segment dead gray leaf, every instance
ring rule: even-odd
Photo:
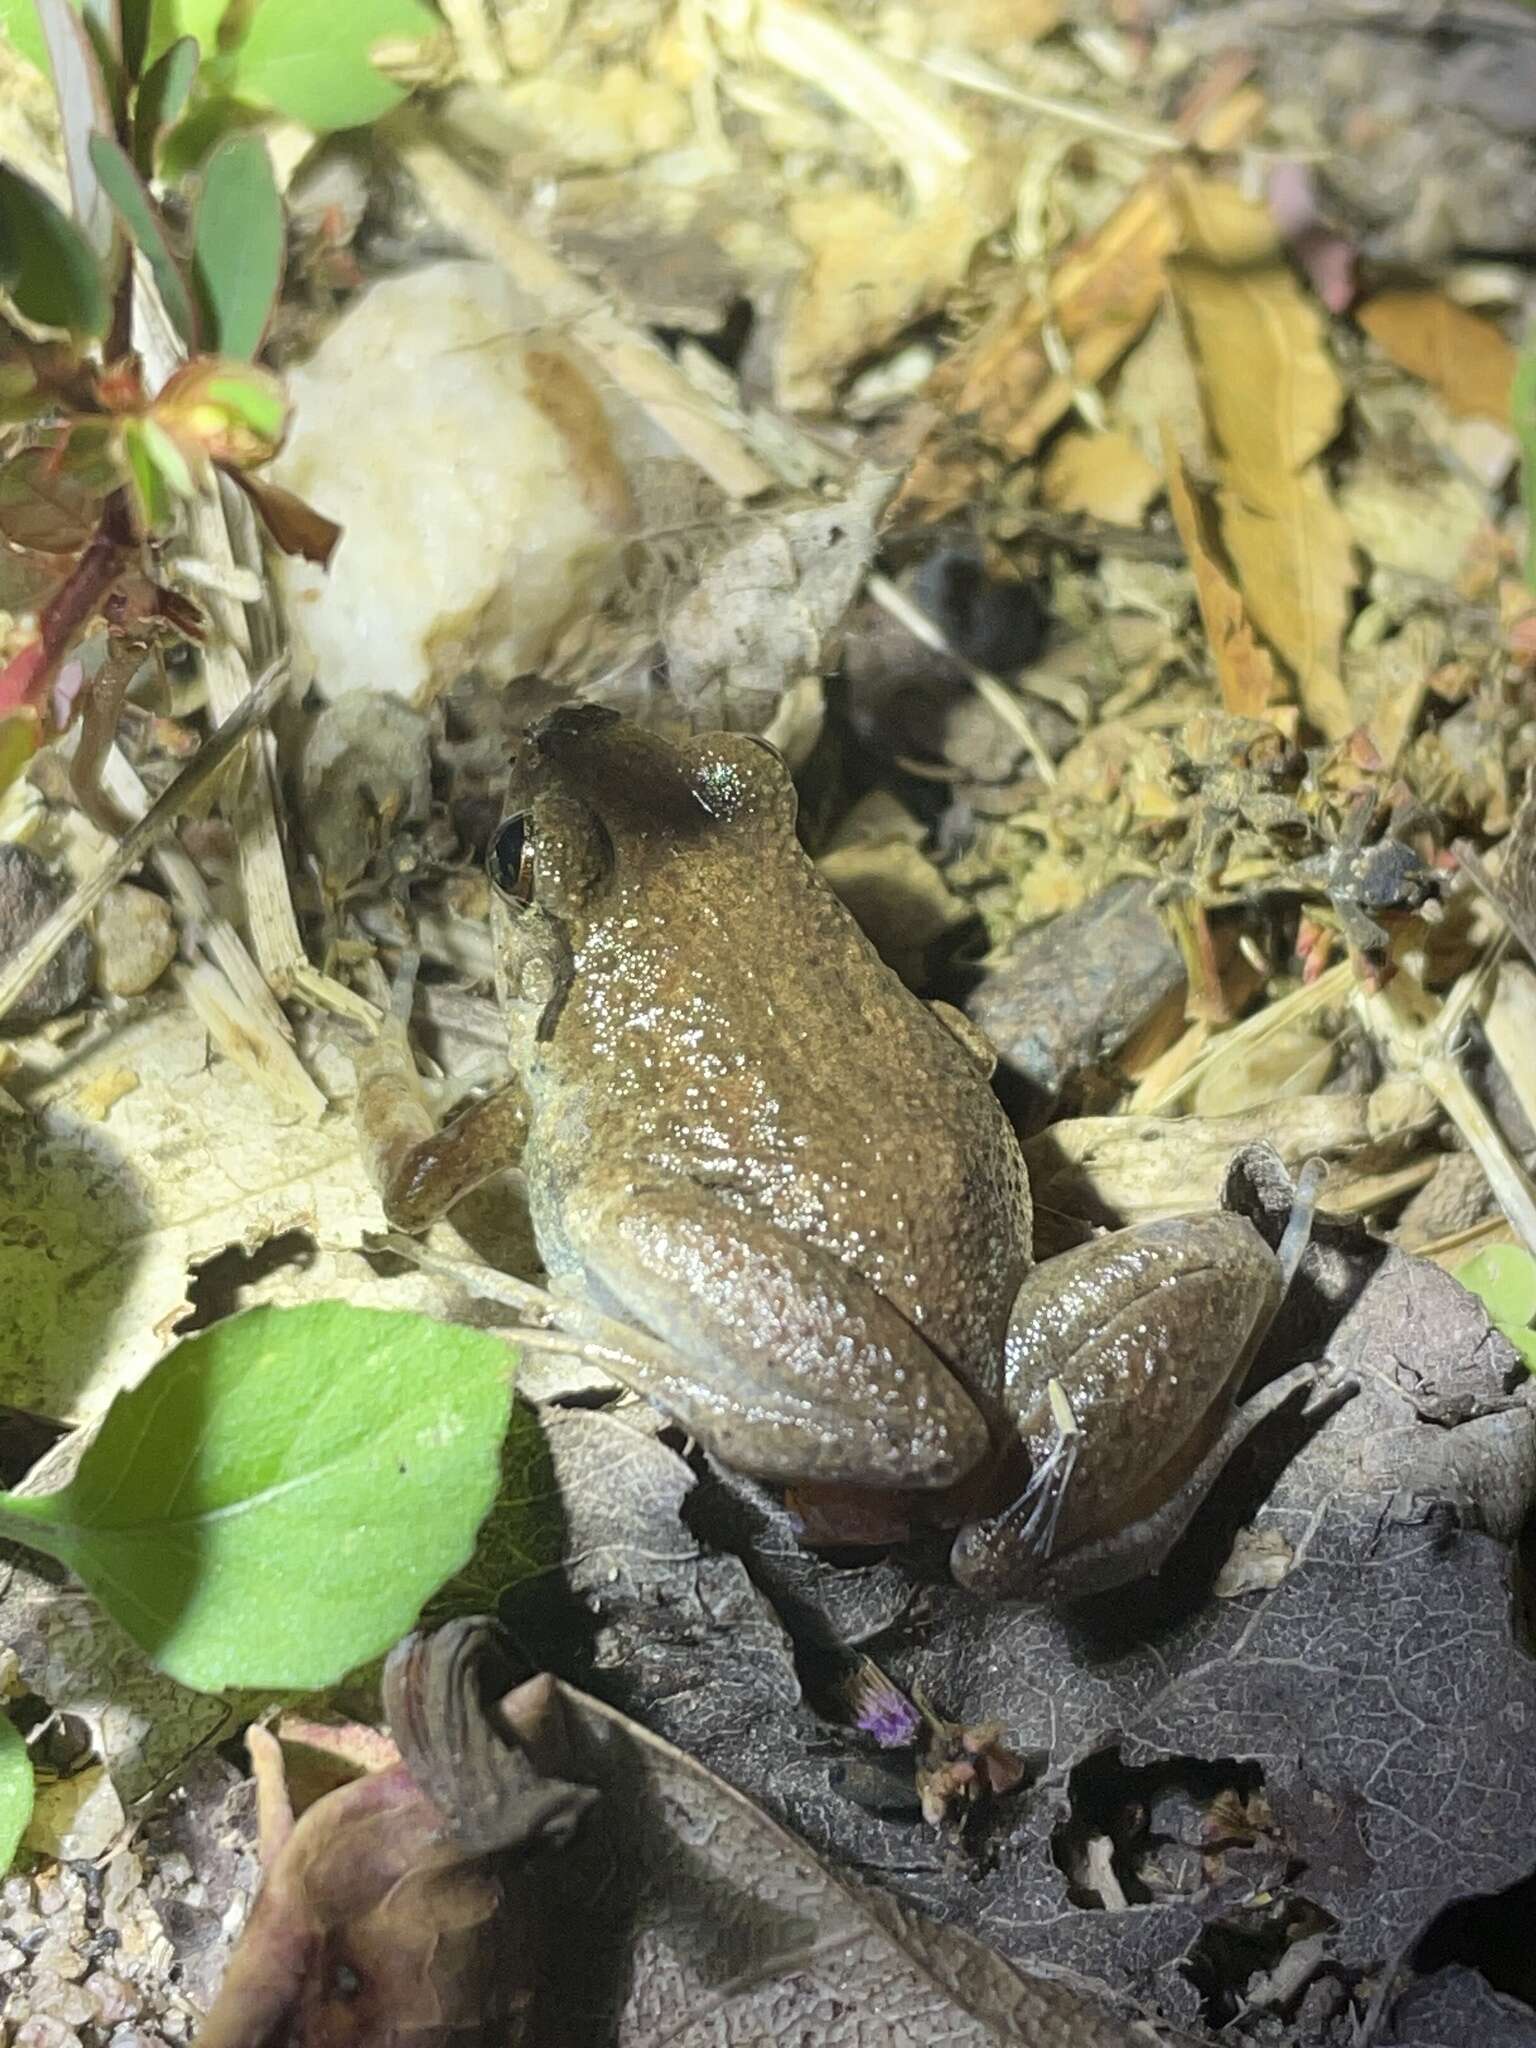
[[[784,1520],[751,1505],[762,1493],[708,1474],[687,1499],[687,1528],[675,1519],[684,1476],[660,1443],[645,1447],[622,1484],[612,1484],[611,1417],[562,1417],[564,1471],[606,1473],[600,1504],[580,1485],[567,1488],[571,1590],[590,1640],[575,1668],[583,1681],[765,1805],[836,1867],[878,1877],[899,1900],[963,1927],[1025,1968],[1064,1967],[1194,2031],[1203,2024],[1201,1997],[1188,1972],[1214,1921],[1243,1921],[1256,1886],[1332,1916],[1324,1966],[1367,1975],[1398,1957],[1443,1905],[1524,1877],[1536,1814],[1536,1673],[1512,1636],[1505,1531],[1527,1511],[1536,1471],[1536,1413],[1524,1389],[1511,1401],[1506,1352],[1478,1307],[1437,1268],[1374,1248],[1359,1232],[1326,1230],[1264,1370],[1328,1349],[1358,1374],[1362,1391],[1307,1442],[1279,1418],[1248,1448],[1158,1580],[1063,1613],[985,1602],[947,1584],[940,1553],[912,1553],[874,1580],[793,1551]],[[1049,1753],[1045,1778],[1000,1806],[976,1864],[957,1859],[922,1824],[857,1806],[839,1789],[840,1765],[859,1753],[860,1737],[817,1714],[800,1690],[796,1669],[827,1675],[828,1644],[870,1640],[882,1667],[956,1721],[999,1721],[1010,1749]],[[1174,1782],[1198,1824],[1198,1787],[1227,1770],[1259,1783],[1274,1821],[1249,1847],[1165,1851],[1116,1819],[1104,1845],[1130,1903],[1094,1911],[1070,1887],[1056,1855],[1102,1813],[1158,1813],[1142,1786]],[[1239,1530],[1248,1523],[1292,1558],[1281,1583],[1218,1602],[1208,1591]],[[514,1621],[540,1658],[570,1656],[573,1618],[513,1602]],[[1165,1862],[1192,1875],[1199,1889],[1149,1890],[1147,1873]],[[1329,2040],[1326,2016],[1290,2035],[1297,2044]]]
[[[802,675],[820,673],[832,665],[834,639],[874,556],[877,524],[898,479],[882,471],[863,476],[841,501],[804,506],[766,521],[747,537],[726,547],[671,609],[662,629],[670,685],[695,725],[761,731],[786,690]]]

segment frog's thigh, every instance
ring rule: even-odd
[[[625,1375],[731,1466],[773,1481],[838,1482],[892,1489],[937,1488],[951,1484],[978,1464],[988,1449],[987,1427],[965,1392],[918,1333],[869,1284],[826,1253],[684,1187],[567,1210],[567,1233],[595,1303],[659,1336],[676,1356],[676,1370]]]
[[[1183,1481],[1217,1434],[1249,1358],[1279,1302],[1280,1281],[1275,1259],[1247,1218],[1217,1213],[1162,1221],[1124,1230],[1046,1262],[1031,1273],[1015,1301],[1006,1346],[1005,1395],[1022,1437],[1048,1440],[1052,1432],[1045,1389],[1052,1378],[1062,1385],[1083,1437],[1061,1522],[1059,1548],[1137,1519]]]

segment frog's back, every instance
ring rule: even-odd
[[[766,827],[670,848],[664,873],[643,864],[622,880],[605,916],[580,936],[562,1009],[529,1077],[547,1170],[558,1159],[562,1189],[629,1193],[681,1183],[832,1254],[873,1284],[975,1388],[996,1389],[1007,1311],[1029,1261],[1029,1194],[1018,1144],[975,1057],[887,968],[793,840]],[[532,1190],[542,1236],[558,1237],[557,1194],[546,1169]]]

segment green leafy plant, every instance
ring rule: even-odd
[[[326,1303],[291,1309],[253,1309],[180,1343],[136,1388],[117,1397],[67,1485],[50,1494],[0,1494],[0,1538],[42,1550],[68,1566],[159,1667],[194,1690],[319,1688],[380,1653],[413,1623],[424,1601],[465,1564],[500,1484],[499,1448],[509,1412],[513,1360],[499,1338],[418,1315]]]
[[[339,534],[329,520],[254,474],[280,449],[289,419],[281,381],[253,361],[281,288],[284,218],[264,143],[252,132],[225,136],[167,207],[151,188],[158,151],[195,85],[199,45],[191,35],[174,38],[149,61],[151,21],[95,7],[83,18],[64,0],[25,0],[46,50],[58,94],[73,204],[71,215],[18,169],[0,162],[0,285],[23,320],[65,337],[44,341],[14,321],[0,318],[0,609],[38,614],[38,635],[0,670],[0,771],[13,766],[79,710],[84,664],[72,659],[87,633],[105,632],[107,654],[85,698],[86,725],[72,770],[77,790],[88,802],[123,690],[157,643],[202,635],[201,612],[159,577],[155,545],[216,468],[242,487],[279,546],[325,562]],[[141,253],[191,360],[153,391],[129,345],[134,249]]]
[[[1518,363],[1511,393],[1511,420],[1521,451],[1521,491],[1526,520],[1525,582],[1536,592],[1536,341],[1527,341]]]
[[[0,1494],[0,1536],[63,1561],[161,1669],[193,1690],[321,1688],[379,1655],[415,1622],[424,1604],[472,1559],[480,1526],[500,1497],[503,1524],[529,1521],[528,1555],[542,1548],[547,1512],[535,1499],[508,1509],[504,1469],[537,1469],[542,1453],[530,1418],[507,1435],[515,1354],[493,1336],[416,1315],[324,1303],[301,1308],[252,1310],[182,1342],[137,1387],[117,1397],[67,1485],[47,1495]],[[24,1741],[0,1709],[0,1875],[10,1862],[32,1811],[32,1775]],[[499,1540],[521,1558],[515,1529],[504,1526]]]
[[[205,146],[217,134],[270,110],[324,133],[359,126],[383,116],[404,97],[404,89],[379,69],[378,56],[405,55],[443,37],[442,21],[423,0],[254,0],[124,0],[124,42],[139,45],[145,67],[153,67],[181,38],[190,42],[201,59],[195,91],[190,82],[170,125],[184,113],[196,148]],[[23,55],[39,65],[46,63],[47,47],[30,0],[0,0],[0,26]],[[179,144],[171,143],[172,159],[183,160]]]
[[[1456,1269],[1455,1278],[1482,1301],[1491,1322],[1513,1344],[1530,1370],[1536,1372],[1536,1267],[1536,1260],[1525,1249],[1512,1245],[1492,1246]]]
[[[34,1797],[34,1781],[26,1745],[18,1729],[0,1707],[0,1874],[4,1873],[13,1859],[32,1813]]]

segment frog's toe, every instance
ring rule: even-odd
[[[1083,1440],[1079,1430],[1059,1432],[1049,1451],[1015,1501],[994,1517],[967,1524],[957,1535],[951,1554],[951,1568],[958,1582],[977,1590],[1017,1596],[1028,1592],[1049,1567],[1055,1555],[1063,1508],[1069,1495]]]

